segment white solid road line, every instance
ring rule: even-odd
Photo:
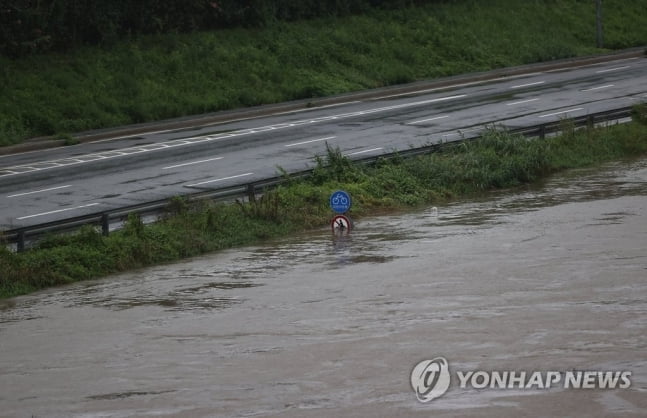
[[[510,106],[517,105],[532,102],[539,100],[539,98],[535,98],[531,99],[523,100],[520,101],[508,103],[505,105]]]
[[[17,220],[21,220],[36,217],[41,216],[58,213],[68,211],[99,205],[99,203],[90,203],[92,204],[83,205],[75,207],[62,209],[46,212],[16,218]]]
[[[286,147],[290,147],[307,144],[317,142],[336,138],[335,136],[332,136],[328,137],[310,140],[296,143],[289,144],[283,145]]]
[[[210,183],[222,181],[230,179],[242,177],[247,176],[254,174],[255,173],[250,172],[249,173],[245,173],[243,174],[226,177],[201,182],[192,184],[186,185],[187,187],[191,187]]]
[[[379,150],[384,149],[381,147],[377,147],[379,148],[375,148],[361,151],[345,154],[345,156],[349,156],[361,154]]]
[[[514,89],[526,87],[538,85],[544,84],[546,82],[544,81],[537,81],[539,82],[535,82],[523,84],[512,86],[509,88]]]
[[[329,105],[315,106],[309,108],[292,110],[276,113],[274,114],[277,115],[290,114],[310,111],[314,111],[327,108],[347,105],[350,104],[361,103],[361,101],[348,101],[350,102],[345,102],[330,104]]]
[[[438,116],[426,119],[419,120],[407,123],[410,124],[415,124],[427,122],[431,121],[436,120],[447,118],[450,116],[448,115],[441,115],[443,116]]]
[[[50,191],[71,187],[71,185],[63,185],[65,186],[61,186],[44,189],[28,192],[20,193],[7,196],[5,197],[9,198],[18,197],[37,193]]]
[[[346,118],[382,112],[410,107],[419,106],[434,103],[463,98],[467,96],[466,94],[459,94],[461,95],[456,95],[437,98],[414,102],[410,102],[397,105],[388,106],[370,109],[348,113],[335,115],[333,118]]]
[[[597,90],[604,89],[612,87],[614,87],[614,84],[609,84],[607,85],[599,86],[591,88],[580,90],[583,92],[585,92]]]
[[[525,78],[541,74],[541,72],[535,72],[531,73],[521,74],[508,76],[498,77],[488,80],[480,80],[449,85],[445,86],[413,91],[409,92],[375,97],[373,98],[367,99],[367,101],[373,101],[397,97],[417,95],[439,91],[452,90],[457,88],[489,83],[492,83],[500,81],[507,81],[518,78]]]
[[[570,109],[558,112],[548,114],[540,115],[539,118],[541,118],[553,116],[562,114],[572,112],[583,110],[583,108],[572,108],[574,109]]]
[[[596,73],[604,73],[608,72],[621,70],[626,69],[632,67],[628,65],[626,66],[616,67],[608,69],[600,70],[596,71]]]
[[[393,110],[401,109],[409,107],[419,106],[434,103],[457,99],[466,97],[466,94],[459,94],[461,95],[456,95],[437,98],[414,102],[412,102],[396,105],[388,106],[349,113],[343,114],[335,115],[335,118],[346,118],[382,112]]]
[[[214,158],[208,159],[190,162],[174,165],[161,168],[164,169],[162,170],[175,168],[196,164],[219,160],[223,158],[224,157],[216,157]]]
[[[569,65],[568,70],[573,70],[585,68],[598,66],[598,67],[602,64],[600,63],[586,63],[588,64],[579,65],[570,67]],[[622,58],[620,59],[607,62],[604,64],[615,63],[619,63],[638,59],[643,57],[630,57],[628,58]],[[562,72],[564,71],[564,68],[555,68],[557,69],[552,69],[544,71],[545,73]]]

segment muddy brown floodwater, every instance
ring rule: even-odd
[[[137,417],[286,416],[290,417],[377,416],[647,416],[647,160],[607,165],[603,169],[571,171],[532,188],[498,193],[483,200],[463,201],[433,209],[361,220],[350,237],[333,239],[327,229],[186,261],[59,288],[0,302],[0,415],[8,417]],[[461,388],[455,375],[446,394],[425,404],[418,401],[410,385],[410,372],[419,361],[441,356],[448,359],[450,370],[521,371],[631,371],[630,389],[565,389],[561,387],[521,389]]]

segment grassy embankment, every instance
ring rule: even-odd
[[[148,36],[104,48],[85,48],[66,54],[49,54],[13,60],[0,56],[0,145],[9,145],[33,136],[67,134],[87,130],[268,103],[322,96],[456,74],[602,52],[595,48],[595,5],[593,1],[564,0],[536,1],[499,0],[486,1],[465,0],[437,3],[423,7],[391,11],[372,10],[365,15],[336,19],[321,19],[290,23],[278,22],[261,29],[239,29],[184,35]],[[647,15],[644,1],[606,0],[604,4],[605,47],[616,49],[647,44]]]
[[[99,277],[134,268],[167,262],[282,235],[291,232],[324,226],[329,220],[328,196],[339,187],[348,190],[354,198],[353,217],[359,217],[386,208],[410,207],[432,202],[438,204],[459,196],[467,196],[532,182],[551,173],[567,168],[583,167],[606,161],[647,154],[647,107],[643,106],[636,110],[639,122],[609,127],[566,132],[563,136],[541,140],[529,140],[502,132],[491,132],[479,140],[443,148],[437,153],[409,159],[382,160],[371,166],[354,164],[333,149],[321,160],[313,175],[308,179],[290,182],[266,194],[255,202],[242,204],[216,204],[212,202],[187,203],[179,198],[169,205],[168,217],[154,224],[144,226],[137,217],[131,217],[123,230],[104,237],[92,227],[86,227],[77,235],[51,236],[34,249],[16,255],[0,244],[0,298],[23,294],[51,286]]]

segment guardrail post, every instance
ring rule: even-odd
[[[101,221],[102,233],[103,236],[108,236],[109,234],[109,216],[107,213],[103,213],[101,217]]]
[[[255,188],[254,184],[248,184],[247,187],[247,192],[248,198],[250,202],[255,202]]]
[[[23,231],[19,231],[17,235],[17,252],[21,252],[24,251],[25,247],[25,232]]]
[[[539,127],[539,135],[540,139],[545,139],[546,133],[546,126],[547,125],[543,124]]]

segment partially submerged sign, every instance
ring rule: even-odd
[[[345,234],[349,233],[352,227],[352,222],[348,216],[342,215],[337,215],[332,219],[331,224],[333,233],[341,234]]]
[[[346,215],[351,206],[351,199],[349,194],[342,190],[337,190],[330,195],[330,207],[336,214],[331,221],[331,225],[333,233],[339,235],[348,234],[352,227],[352,221],[349,216]]]

